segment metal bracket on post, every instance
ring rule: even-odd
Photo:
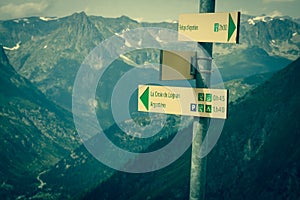
[[[211,57],[197,57],[197,52],[195,52],[195,56],[191,57],[191,63],[190,70],[190,74],[195,76],[196,74],[196,69],[200,72],[198,73],[203,73],[210,74],[214,71],[212,70],[204,69],[200,69],[199,66],[198,61],[201,60],[212,62],[213,58]],[[196,77],[195,78],[196,80]]]
[[[191,57],[191,62],[190,71],[190,75],[191,75],[195,76],[196,74],[196,70],[194,69],[198,68],[197,59],[197,52],[195,52],[195,55]],[[194,78],[195,80],[195,77]]]
[[[213,58],[211,57],[197,57],[197,60],[207,60],[212,62]]]

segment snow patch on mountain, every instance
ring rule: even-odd
[[[125,45],[128,47],[132,47],[132,46],[127,39],[126,41],[125,39]]]
[[[121,53],[120,57],[124,62],[128,64],[133,66],[138,67],[138,64],[136,63],[132,60],[126,56],[122,54]]]
[[[45,21],[49,21],[56,20],[59,18],[55,17],[39,17],[40,20]]]
[[[258,21],[267,22],[266,17],[267,16],[260,16],[253,18],[254,21]]]
[[[254,25],[258,22],[263,22],[265,23],[273,20],[275,18],[272,16],[268,16],[264,15],[262,16],[258,16],[248,19],[248,23],[251,25]]]
[[[124,38],[124,33],[130,30],[129,28],[125,28],[127,29],[123,29],[120,33],[113,33],[116,35],[122,38]]]
[[[116,33],[114,33],[115,35],[120,37],[123,38],[124,38],[124,34]]]
[[[7,47],[3,46],[3,49],[11,51],[18,50],[20,47],[21,41],[19,41],[15,46],[10,48],[11,47]]]
[[[23,21],[27,23],[30,23],[29,20],[30,19],[24,18]]]
[[[142,40],[141,38],[138,42],[138,46],[141,46],[142,44]]]
[[[158,37],[160,36],[157,36],[155,37],[156,41],[159,41],[157,42],[161,43],[165,42]]]
[[[275,40],[271,40],[270,43],[271,46],[277,46],[276,43],[276,41]]]
[[[177,24],[178,22],[178,20],[169,19],[165,19],[167,20],[162,21],[168,23]]]
[[[22,22],[22,21],[28,24],[29,22],[30,24],[29,19],[25,18],[21,18],[23,19],[14,19],[13,22],[18,23]]]
[[[255,25],[255,23],[253,19],[249,19],[248,22],[250,25]]]

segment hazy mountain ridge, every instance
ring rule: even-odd
[[[83,199],[186,199],[185,195],[188,190],[189,168],[183,167],[190,162],[189,157],[190,150],[187,150],[179,159],[167,167],[157,171],[146,173],[132,173],[116,172],[108,179],[100,183],[93,189],[86,191],[89,193],[82,195]],[[146,152],[153,151],[166,145],[174,137],[161,137],[161,138],[148,147]],[[173,134],[176,127],[176,123],[174,123],[174,118],[170,117],[170,122],[168,124],[166,133]],[[186,128],[180,131],[181,132],[188,137],[191,136],[191,126],[187,126]],[[174,177],[173,169],[180,170],[182,171]],[[166,193],[170,194],[169,197]]]
[[[274,199],[296,199],[299,189],[299,170],[299,151],[296,149],[300,142],[299,127],[299,104],[300,94],[298,89],[300,85],[297,75],[300,68],[300,58],[286,68],[277,73],[263,84],[248,93],[233,106],[231,107],[229,116],[218,144],[209,156],[208,169],[208,187],[210,199],[218,199],[222,198],[227,199],[263,199],[267,198]],[[293,183],[288,185],[281,185],[289,181]]]
[[[299,30],[300,26],[296,19],[293,19],[289,17],[277,16],[279,17],[263,16],[257,16],[241,15],[240,38],[240,45],[237,45],[236,48],[232,48],[227,44],[222,44],[216,45],[217,50],[218,48],[217,54],[224,54],[232,53],[232,50],[245,49],[249,47],[256,46],[266,51],[269,55],[274,56],[278,56],[293,60],[297,59],[300,54],[299,50],[300,46],[300,32]]]
[[[241,19],[240,34],[240,44],[235,45],[229,44],[218,44],[214,45],[214,55],[216,64],[221,68],[220,70],[223,76],[223,79],[227,81],[232,79],[245,77],[257,74],[259,73],[274,72],[289,64],[293,60],[297,59],[300,55],[300,25],[295,20],[288,17],[252,16],[242,15]]]
[[[234,102],[238,99],[243,97],[246,93],[254,89],[258,86],[262,84],[270,78],[273,74],[274,73],[267,73],[265,74],[260,74],[251,76],[244,78],[239,79],[235,79],[231,81],[225,82],[225,88],[229,88],[229,102]]]
[[[41,175],[41,179],[46,183],[45,187],[32,197],[42,197],[47,199],[47,194],[54,194],[58,198],[71,199],[84,197],[87,191],[91,191],[100,184],[101,184],[108,180],[118,172],[106,166],[97,160],[86,150],[85,146],[82,145],[73,151],[67,156]],[[191,118],[185,118],[182,122],[178,116],[168,116],[165,125],[159,133],[149,138],[144,139],[133,137],[129,131],[125,133],[116,125],[111,126],[110,128],[104,131],[107,136],[114,144],[123,149],[133,152],[147,152],[159,149],[171,140],[174,136],[177,130],[180,131],[178,124],[182,123],[184,127],[188,127],[191,122]],[[140,134],[142,133],[140,125],[145,126],[150,122],[146,114],[144,117],[137,115],[137,119],[138,124],[132,124],[132,120],[123,123],[123,127],[127,126],[130,130]],[[158,114],[154,119],[154,126],[158,126],[162,121],[162,115]],[[80,184],[71,184],[74,182],[80,182]],[[95,139],[91,138],[91,142]]]
[[[240,51],[231,52],[230,56],[226,55],[221,55],[215,59],[219,66],[224,66],[219,69],[224,81],[229,81],[233,79],[246,78],[246,77],[269,72],[273,73],[279,70],[288,65],[291,61],[285,58],[277,56],[270,56],[266,51],[261,48],[257,46],[252,46],[247,48]]]

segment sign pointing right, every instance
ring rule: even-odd
[[[240,12],[232,12],[230,13],[207,13],[185,14],[181,14],[179,17],[178,30],[179,34],[178,39],[181,41],[187,41],[208,42],[231,43],[239,43],[239,32],[240,16]]]
[[[236,29],[236,26],[234,22],[230,13],[229,14],[229,21],[228,25],[229,23],[228,34],[228,38],[227,40],[228,42]]]

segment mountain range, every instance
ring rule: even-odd
[[[103,41],[113,35],[131,29],[150,26],[177,29],[177,23],[140,23],[125,16],[118,18],[107,18],[96,16],[88,16],[82,12],[62,18],[34,17],[0,21],[0,42],[3,46],[0,50],[0,84],[1,178],[0,195],[1,199],[150,199],[186,199],[188,195],[190,160],[190,149],[171,165],[158,171],[145,174],[131,174],[115,171],[97,161],[83,146],[74,126],[71,111],[73,86],[76,73],[87,54]],[[229,116],[217,145],[208,157],[207,184],[207,199],[286,199],[296,199],[299,195],[299,129],[299,81],[297,77],[299,70],[299,56],[300,38],[299,21],[288,17],[250,16],[242,15],[240,31],[241,43],[236,45],[218,44],[214,45],[214,59],[232,95],[229,107]],[[127,135],[114,122],[110,102],[114,86],[122,75],[139,64],[159,61],[159,50],[147,49],[126,55],[114,61],[98,85],[96,98],[98,103],[96,109],[101,125],[110,139],[123,148],[136,151],[150,151],[158,148],[169,142],[177,131],[178,117],[169,115],[164,131],[147,141],[139,141]],[[149,119],[133,110],[134,120],[139,123],[149,123]],[[183,132],[190,133],[189,119]],[[146,72],[138,76],[147,76]],[[160,116],[155,118],[160,123]]]
[[[106,18],[95,16],[88,16],[83,12],[62,18],[31,17],[4,21],[0,21],[0,42],[5,48],[11,63],[20,74],[31,81],[47,96],[59,105],[70,110],[71,106],[71,94],[76,72],[88,53],[104,40],[116,34],[128,30],[140,27],[159,27],[168,28],[173,30],[177,30],[177,23],[140,23],[125,16],[117,18]],[[255,17],[242,15],[241,19],[240,36],[240,44],[235,45],[221,44],[214,45],[214,59],[225,81],[257,74],[262,73],[273,72],[280,69],[299,57],[300,53],[300,26],[297,21],[290,18],[276,17]],[[146,62],[154,62],[159,63],[159,51],[147,50],[137,52],[133,52],[127,56],[133,63],[142,64]]]

